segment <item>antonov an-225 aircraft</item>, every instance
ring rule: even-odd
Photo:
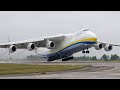
[[[12,53],[16,51],[18,49],[28,49],[30,51],[36,51],[34,52],[44,58],[47,58],[47,61],[53,61],[58,59],[62,59],[62,61],[66,61],[72,59],[73,59],[73,54],[78,52],[81,51],[83,52],[81,53],[89,53],[89,48],[93,47],[97,50],[99,50],[103,48],[104,48],[105,51],[111,51],[113,48],[113,46],[120,46],[120,45],[109,44],[107,43],[100,42],[97,40],[97,36],[92,32],[87,29],[85,29],[83,30],[78,32],[67,34],[60,35],[47,37],[37,38],[39,39],[33,39],[21,41],[14,42],[2,43],[0,44],[0,48],[8,48],[10,53]]]

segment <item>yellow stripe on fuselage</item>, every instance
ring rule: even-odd
[[[59,50],[57,51],[60,51],[74,44],[81,42],[97,42],[97,38],[82,38],[82,39],[74,41],[75,42],[72,42]],[[55,53],[54,51],[50,51],[49,55],[50,54]]]
[[[76,43],[83,42],[97,42],[97,38],[83,38],[79,40],[77,40],[65,46],[63,49],[72,45]]]

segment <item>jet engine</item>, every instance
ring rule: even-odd
[[[113,48],[113,46],[111,45],[106,45],[104,49],[106,51],[111,51]]]
[[[48,41],[46,46],[48,49],[52,49],[55,48],[55,42],[53,41]]]
[[[98,43],[95,47],[96,50],[99,50],[103,48],[103,45],[100,43]]]
[[[29,43],[27,47],[28,50],[31,51],[35,49],[35,45],[33,43]]]
[[[9,52],[12,53],[16,51],[16,49],[17,49],[15,45],[11,45],[9,48]]]

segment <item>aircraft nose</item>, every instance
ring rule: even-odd
[[[95,42],[97,42],[97,35],[94,33],[90,31],[89,32],[89,36],[94,39]]]
[[[92,36],[92,37],[97,38],[97,35],[93,33]]]
[[[89,32],[89,36],[93,38],[97,38],[97,35],[94,33],[90,31]]]

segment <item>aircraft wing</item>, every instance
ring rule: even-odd
[[[5,43],[0,43],[0,48],[7,48],[11,46],[9,45],[14,45],[18,48],[16,49],[27,49],[27,45],[30,43],[32,43],[36,45],[36,47],[46,47],[46,44],[47,40],[50,40],[55,42],[56,43],[63,41],[64,37],[64,35],[59,35],[55,36],[45,37],[35,39],[31,39],[22,41],[11,42]]]
[[[116,44],[109,43],[103,42],[99,42],[99,41],[96,43],[100,43],[104,46],[109,45],[116,46],[120,46],[120,45]]]

